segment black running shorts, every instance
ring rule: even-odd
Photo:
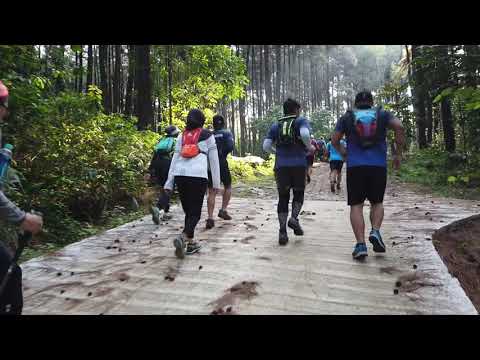
[[[306,167],[283,167],[275,170],[275,176],[278,189],[280,193],[287,191],[291,189],[299,191],[304,191],[306,184]]]
[[[347,168],[347,182],[348,204],[349,206],[363,204],[366,198],[369,200],[371,204],[383,203],[387,179],[387,170],[385,167],[371,166],[359,166]]]
[[[340,172],[342,171],[343,165],[344,162],[340,160],[334,160],[330,161],[330,169],[333,170],[338,170]]]
[[[230,188],[232,182],[231,175],[227,161],[220,161],[220,179],[225,188]],[[211,178],[211,173],[212,172],[208,171],[208,187],[211,188],[213,187],[212,176]]]

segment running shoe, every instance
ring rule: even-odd
[[[214,227],[214,220],[209,218],[209,219],[206,220],[206,229],[210,229]]]
[[[287,244],[289,239],[288,240],[288,235],[286,231],[285,232],[281,232],[280,230],[279,235],[279,245],[283,246]]]
[[[197,252],[201,249],[202,246],[199,243],[195,242],[191,242],[187,243],[185,254],[187,255],[191,255]]]
[[[385,245],[382,240],[379,230],[373,229],[372,229],[369,236],[369,241],[372,243],[374,252],[378,252],[382,253],[386,252],[386,248]]]
[[[335,184],[333,181],[331,184],[331,192],[334,193],[335,193]]]
[[[152,221],[157,225],[161,224],[160,223],[160,210],[158,207],[152,206],[151,205],[150,212],[152,216]]]
[[[294,234],[298,236],[300,236],[304,235],[304,232],[300,225],[299,220],[294,218],[290,218],[287,225],[292,229],[294,230]]]
[[[339,184],[338,182],[336,186],[337,190],[340,190],[341,188],[340,182]]]
[[[218,214],[218,218],[219,217],[225,220],[232,220],[232,218],[228,213],[226,210],[220,209]]]
[[[367,248],[365,243],[357,243],[352,254],[352,255],[354,259],[358,259],[360,260],[368,256],[368,253]]]
[[[165,213],[164,214],[162,217],[163,222],[164,221],[168,221],[172,219],[174,217],[171,214]]]
[[[176,238],[174,239],[173,244],[175,248],[175,254],[177,258],[182,259],[185,257],[186,247],[185,242],[183,236],[183,234],[181,234]]]

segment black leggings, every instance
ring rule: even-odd
[[[190,238],[194,238],[194,230],[200,219],[204,199],[207,189],[208,180],[204,178],[192,177],[176,176],[175,181],[180,197],[182,207],[185,213],[185,220],[184,233]]]
[[[306,178],[306,167],[285,167],[276,169],[275,174],[279,198],[277,210],[278,213],[288,213],[288,206],[290,198],[290,190],[293,189],[293,203],[303,204]]]
[[[23,305],[22,280],[22,273],[21,268],[17,265],[15,265],[14,269],[4,290],[3,294],[0,294],[0,315],[4,314],[19,315],[22,313]],[[4,244],[0,241],[0,284],[6,274],[12,258]],[[6,308],[8,304],[11,310],[6,314]]]

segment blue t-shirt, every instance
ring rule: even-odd
[[[276,148],[275,169],[286,167],[307,167],[307,150],[300,138],[300,128],[305,127],[310,128],[308,120],[303,117],[298,117],[295,121],[294,126],[296,135],[299,139],[297,143],[290,145],[277,145],[275,144],[278,138],[279,129],[276,121],[271,127],[266,138],[271,139]]]
[[[334,146],[333,146],[330,141],[327,145],[327,153],[328,151],[330,155],[329,157],[329,161],[343,161],[343,160],[342,156],[338,153]],[[339,143],[345,147],[347,146],[345,140],[341,139]]]
[[[217,130],[213,131],[214,136],[216,141],[217,149],[220,162],[225,162],[227,157],[229,153],[233,151],[234,146],[233,137],[230,131],[226,129]]]
[[[366,166],[372,166],[387,167],[387,152],[386,133],[389,122],[394,118],[393,114],[385,110],[381,110],[379,116],[385,123],[383,134],[380,134],[380,141],[372,147],[365,149],[361,147],[357,136],[354,131],[347,135],[347,167]],[[346,128],[346,124],[349,114],[344,114],[338,121],[335,130],[342,133],[347,133]]]

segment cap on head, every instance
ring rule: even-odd
[[[354,103],[355,107],[360,108],[365,107],[369,107],[373,106],[373,96],[371,92],[367,90],[364,90],[360,92],[355,96],[355,101]]]
[[[170,126],[169,126],[165,129],[165,133],[169,136],[177,136],[179,133],[179,131],[177,127],[172,125]]]
[[[8,89],[0,80],[0,105],[1,105],[7,108],[8,107],[8,103],[9,93]]]
[[[223,128],[224,128],[225,124],[225,120],[224,120],[223,116],[219,115],[215,115],[213,118],[213,126],[215,130],[219,130]]]

